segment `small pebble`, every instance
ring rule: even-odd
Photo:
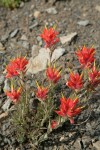
[[[76,23],[81,26],[85,26],[89,25],[89,20],[83,20],[85,21],[80,21]]]
[[[56,15],[58,13],[55,7],[51,7],[51,8],[46,9],[46,11],[49,15],[50,14]]]
[[[10,37],[12,38],[16,36],[19,31],[19,29],[15,29],[15,30],[11,32]]]

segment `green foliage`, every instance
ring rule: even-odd
[[[21,1],[22,0],[0,0],[1,1],[0,4],[4,6],[12,9],[19,6],[19,5]]]

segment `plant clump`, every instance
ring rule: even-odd
[[[9,79],[11,84],[11,91],[6,91],[5,89],[5,94],[9,97],[15,106],[16,110],[12,113],[12,123],[16,129],[16,136],[18,141],[23,142],[26,138],[32,141],[33,144],[38,144],[47,138],[49,133],[53,130],[56,129],[68,120],[69,120],[71,124],[75,124],[75,117],[81,114],[85,110],[90,107],[88,103],[91,98],[92,94],[95,92],[97,87],[100,83],[100,71],[97,66],[96,62],[95,53],[95,48],[90,48],[83,46],[76,51],[75,53],[78,59],[80,64],[80,68],[79,73],[77,69],[77,71],[72,71],[69,67],[69,79],[65,82],[66,88],[70,88],[71,92],[68,98],[65,94],[60,87],[60,97],[55,101],[54,97],[57,93],[57,88],[62,85],[59,85],[59,82],[63,77],[61,72],[63,71],[61,67],[58,68],[51,60],[52,53],[55,49],[56,45],[59,41],[58,33],[55,28],[45,28],[42,34],[40,35],[45,43],[45,47],[50,49],[51,52],[49,65],[46,67],[45,74],[46,78],[41,81],[36,81],[37,88],[32,88],[27,85],[26,78],[26,74],[28,61],[26,57],[20,56],[11,60],[9,64],[6,67],[6,75],[5,77]],[[32,90],[35,94],[33,101],[34,108],[31,111],[30,107],[31,92]],[[58,101],[58,103],[55,102]]]
[[[21,0],[1,0],[0,4],[8,8],[12,8],[11,9],[18,7],[21,2]]]

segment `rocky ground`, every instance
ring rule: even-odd
[[[11,103],[6,97],[3,91],[3,89],[6,83],[3,73],[5,67],[8,61],[13,57],[19,53],[27,54],[28,59],[31,55],[32,48],[34,51],[34,45],[38,44],[39,46],[43,46],[42,40],[39,36],[45,25],[53,26],[51,25],[57,25],[57,30],[59,31],[61,39],[61,44],[64,49],[64,55],[58,60],[58,64],[60,62],[65,70],[64,75],[65,79],[67,78],[66,75],[67,69],[66,69],[68,65],[72,66],[71,62],[77,66],[77,62],[74,56],[74,53],[77,47],[84,45],[90,46],[94,46],[96,49],[96,56],[99,63],[100,61],[100,0],[31,0],[28,2],[20,4],[20,8],[12,10],[0,7],[0,150],[31,150],[33,149],[29,142],[22,145],[18,144],[15,139],[13,131],[10,126],[8,111],[11,107]],[[100,150],[100,95],[99,88],[97,93],[94,96],[91,102],[92,111],[91,116],[89,111],[84,112],[79,118],[76,118],[76,121],[82,120],[83,121],[87,119],[90,114],[89,120],[80,126],[76,125],[69,125],[69,121],[65,123],[62,128],[57,129],[50,134],[48,140],[44,141],[38,148],[38,150],[96,150]],[[28,83],[31,83],[30,79]]]

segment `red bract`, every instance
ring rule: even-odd
[[[18,102],[21,94],[22,88],[21,87],[17,90],[15,90],[12,86],[11,91],[7,91],[5,92],[8,97],[15,103]]]
[[[57,121],[53,120],[51,122],[51,128],[54,129],[56,128],[58,124]]]
[[[98,86],[99,83],[100,85],[100,71],[97,70],[95,66],[95,64],[92,68],[91,72],[89,72],[89,79],[90,83],[93,88]]]
[[[60,69],[56,69],[54,65],[54,67],[51,66],[47,68],[46,72],[47,78],[55,84],[56,83],[57,83],[61,76],[60,73],[61,75],[61,71],[58,70]]]
[[[6,69],[7,73],[6,78],[10,78],[16,76],[17,76],[21,73],[20,72],[24,73],[26,68],[26,66],[28,63],[27,59],[24,57],[20,57],[16,58],[9,63],[6,67]]]
[[[18,57],[20,58],[16,58],[14,61],[14,64],[16,68],[16,70],[18,70],[20,72],[24,72],[26,68],[27,63],[28,65],[28,60],[24,57]]]
[[[60,99],[61,103],[59,108],[60,110],[59,111],[55,111],[59,116],[66,117],[67,116],[69,118],[71,123],[74,123],[73,117],[81,113],[81,107],[77,107],[76,105],[78,104],[78,98],[77,98],[73,100],[69,98],[67,100],[64,96]]]
[[[66,85],[70,88],[74,90],[78,90],[82,88],[83,84],[82,78],[82,74],[80,75],[77,73],[74,74],[72,71],[70,74],[70,78],[67,82]]]
[[[20,75],[19,74],[17,70],[16,72],[15,65],[13,64],[13,60],[12,62],[9,62],[11,63],[7,65],[6,68],[7,73],[6,78],[10,78],[16,76]]]
[[[37,98],[41,100],[45,100],[47,98],[48,88],[47,87],[39,86],[38,82],[37,85],[37,90],[36,94]]]
[[[91,64],[94,62],[95,58],[94,57],[95,53],[95,49],[93,48],[88,48],[84,46],[85,47],[83,47],[76,52],[76,54],[80,63],[82,67],[87,68],[91,67]]]
[[[43,39],[46,44],[46,47],[50,47],[55,44],[59,41],[59,38],[57,37],[58,33],[59,32],[56,32],[52,27],[48,29],[46,27],[41,35],[40,35],[42,39]]]

